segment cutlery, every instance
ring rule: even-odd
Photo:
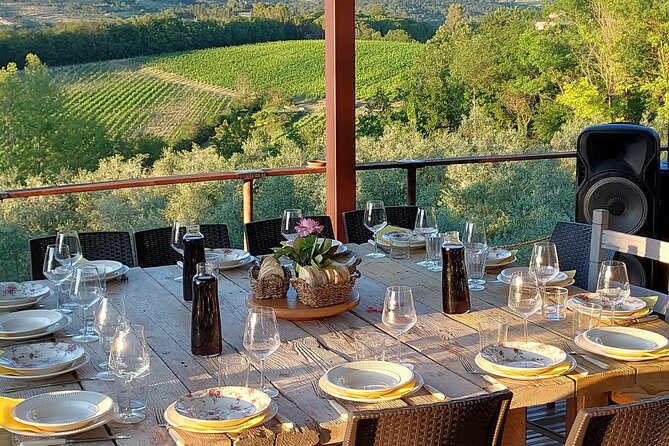
[[[83,378],[61,381],[57,382],[53,382],[41,384],[35,384],[9,387],[1,391],[7,393],[11,392],[15,392],[37,388],[44,387],[48,387],[69,384],[80,383],[78,382],[88,381],[103,380],[98,377],[91,377],[89,378]]]
[[[446,395],[432,386],[428,384],[423,384],[423,388],[430,393],[432,397],[439,401],[444,401],[447,399]]]
[[[643,317],[641,317],[627,321],[622,325],[624,326],[628,326],[632,325],[641,324],[654,321],[659,319],[659,317],[660,316],[651,314]]]
[[[342,418],[348,418],[348,410],[338,402],[332,397],[324,392],[320,387],[316,381],[312,381],[311,383],[314,391],[318,398],[324,399],[328,400],[328,401],[332,408],[336,410]]]
[[[114,435],[112,436],[96,437],[81,439],[56,438],[52,439],[30,440],[23,441],[19,443],[19,446],[57,446],[91,442],[106,441],[112,441],[118,439],[128,439],[132,437],[131,435]]]
[[[485,374],[479,371],[475,368],[473,366],[467,357],[461,356],[459,359],[465,371],[470,374],[477,375],[487,381],[494,386],[498,387],[502,389],[508,389],[508,387],[500,382],[492,376]]]
[[[578,356],[582,359],[604,370],[610,369],[608,364],[593,357],[589,355],[577,352],[570,345],[566,340],[560,338],[559,342],[561,347],[567,354],[572,355]]]
[[[155,409],[154,414],[158,427],[165,427],[169,435],[172,439],[175,442],[176,446],[186,446],[185,440],[181,436],[180,434],[169,426],[164,417],[164,410],[162,411],[159,409]]]

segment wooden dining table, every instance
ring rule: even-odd
[[[314,384],[329,368],[355,359],[354,334],[386,333],[391,350],[395,348],[395,336],[382,324],[382,310],[386,286],[405,285],[412,287],[418,318],[416,325],[402,337],[403,359],[411,363],[428,384],[451,398],[485,394],[506,385],[514,394],[504,433],[504,445],[525,444],[525,416],[527,407],[567,399],[567,419],[571,419],[579,408],[606,404],[608,392],[638,384],[669,384],[669,358],[638,362],[622,362],[600,357],[610,368],[605,370],[577,358],[579,368],[565,376],[533,381],[523,381],[500,378],[491,382],[481,375],[467,372],[459,359],[464,356],[472,363],[478,351],[477,322],[484,316],[502,316],[510,322],[509,335],[510,340],[522,340],[522,319],[506,307],[508,285],[495,281],[495,275],[488,275],[484,291],[471,293],[471,311],[466,314],[448,315],[441,312],[441,273],[429,271],[416,265],[425,252],[417,249],[408,260],[364,258],[373,247],[366,245],[348,245],[350,250],[362,257],[361,276],[354,286],[360,296],[360,304],[349,312],[325,319],[299,322],[279,320],[281,346],[265,362],[265,376],[280,393],[276,400],[280,417],[238,434],[198,434],[180,432],[187,445],[294,446],[342,443],[348,416],[314,389]],[[173,280],[182,271],[176,265],[150,268],[131,268],[126,279],[109,282],[107,291],[123,293],[127,298],[127,314],[130,322],[145,325],[151,356],[146,420],[134,425],[109,424],[85,435],[130,434],[132,439],[116,440],[113,444],[133,446],[173,444],[166,429],[158,425],[155,415],[184,394],[217,385],[218,358],[194,357],[190,351],[191,304],[182,300],[182,284]],[[219,294],[223,339],[223,357],[245,351],[242,342],[247,309],[244,299],[251,290],[246,266],[221,272],[219,279]],[[81,388],[113,395],[116,383],[85,379],[96,374],[97,364],[105,360],[97,342],[84,345],[92,360],[75,374],[84,381],[59,385],[76,377],[71,374],[42,381],[23,381],[0,379],[1,394],[24,398],[50,391]],[[529,335],[533,340],[559,346],[560,339],[573,340],[572,317],[570,311],[565,321],[545,321],[539,313],[530,318]],[[415,394],[398,400],[375,404],[339,402],[347,411],[399,407],[437,402],[434,395],[424,389]],[[658,320],[639,326],[669,336],[669,324]],[[14,392],[12,388],[27,383],[33,388]],[[258,385],[258,372],[251,372],[251,385]],[[88,443],[103,446],[113,442]]]

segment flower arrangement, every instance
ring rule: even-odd
[[[295,227],[298,236],[293,240],[292,245],[287,242],[281,242],[281,247],[271,248],[274,252],[274,258],[278,259],[283,255],[293,261],[298,272],[300,266],[311,266],[323,269],[330,265],[338,247],[332,245],[332,240],[327,238],[319,237],[324,228],[318,221],[307,218],[302,218]]]

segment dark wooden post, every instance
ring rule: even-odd
[[[406,205],[416,205],[416,190],[417,178],[416,174],[417,172],[415,167],[408,167],[407,170],[407,198]]]
[[[326,113],[326,152],[327,212],[332,220],[335,236],[342,240],[344,236],[342,215],[343,211],[355,209],[356,200],[355,161],[355,15],[354,0],[325,0],[325,57]]]

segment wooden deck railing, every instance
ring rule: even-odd
[[[243,180],[243,218],[245,223],[253,220],[253,183],[255,179],[268,177],[325,173],[326,167],[304,167],[268,168],[167,176],[86,183],[48,186],[0,191],[0,200],[109,190],[200,182],[230,180]],[[412,205],[416,203],[416,188],[417,170],[427,167],[485,163],[512,162],[567,158],[572,158],[576,157],[576,152],[552,152],[548,153],[531,153],[424,159],[359,163],[355,166],[357,171],[379,170],[386,169],[406,169],[407,187],[407,204]]]

